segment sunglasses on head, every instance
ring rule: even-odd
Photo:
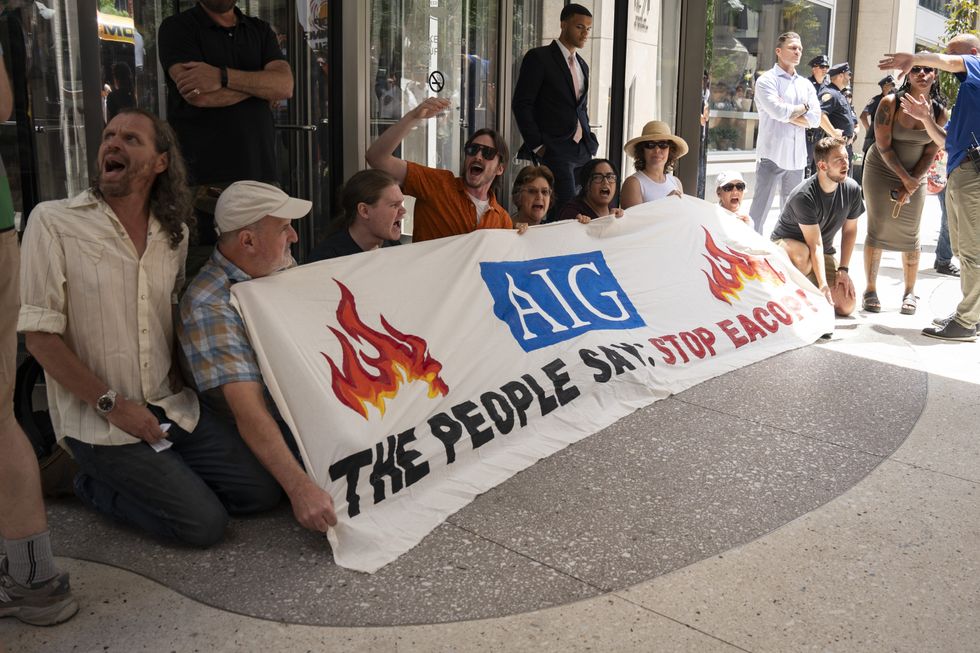
[[[910,74],[917,74],[921,73],[928,74],[934,72],[935,70],[934,68],[925,66],[913,66],[910,70]]]
[[[647,141],[642,144],[643,148],[648,150],[657,148],[662,149],[668,149],[671,145],[670,141]]]
[[[732,182],[734,183],[729,183],[721,187],[722,190],[726,192],[730,192],[736,189],[740,191],[744,191],[747,186],[743,183],[739,182]]]
[[[474,143],[470,143],[464,147],[464,153],[468,156],[475,156],[479,153],[482,153],[484,160],[490,160],[496,157],[498,153],[497,149],[493,147]]]

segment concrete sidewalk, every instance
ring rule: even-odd
[[[83,608],[71,622],[50,629],[30,628],[8,619],[0,621],[0,641],[11,651],[297,651],[394,649],[408,651],[563,650],[764,651],[976,651],[980,646],[980,411],[980,343],[945,343],[920,336],[933,317],[947,315],[959,299],[959,280],[932,273],[932,254],[939,223],[938,203],[929,196],[922,225],[923,247],[917,316],[899,315],[902,289],[900,256],[885,253],[878,288],[884,312],[839,319],[833,340],[805,349],[815,362],[834,361],[835,368],[770,378],[771,384],[808,384],[811,372],[824,400],[807,418],[813,427],[805,445],[876,457],[858,479],[804,513],[772,522],[772,528],[744,543],[660,575],[577,600],[571,592],[563,605],[491,618],[367,627],[297,625],[257,618],[203,604],[147,577],[109,565],[61,557]],[[718,383],[713,389],[732,397],[732,418],[772,425],[774,418],[738,411],[755,389]],[[283,601],[306,590],[297,586],[267,586],[255,592],[255,601]],[[379,601],[360,609],[383,612],[386,597],[406,600],[397,587],[380,584],[373,589]],[[898,446],[875,450],[883,429],[904,425]],[[703,410],[695,396],[675,402],[673,420]],[[747,524],[766,510],[758,501],[747,513],[728,507],[732,521]],[[825,468],[811,475],[815,484],[835,489],[842,480]],[[864,280],[859,248],[850,268],[860,296]],[[846,442],[834,436],[842,425],[856,425]],[[270,552],[257,550],[238,553],[261,558]],[[678,502],[676,510],[688,512],[699,508]],[[214,578],[233,589],[235,578]],[[658,479],[650,478],[642,488],[657,487]],[[622,511],[623,528],[632,516]],[[583,523],[596,517],[582,512]],[[513,552],[528,558],[515,544]],[[861,220],[859,243],[866,227]],[[420,582],[406,576],[401,583]]]

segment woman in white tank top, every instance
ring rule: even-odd
[[[683,188],[680,180],[671,174],[677,160],[688,152],[688,146],[684,140],[672,134],[668,125],[661,121],[651,121],[646,124],[641,135],[628,141],[624,148],[625,152],[634,158],[634,166],[637,172],[625,180],[621,192],[621,206],[625,209],[643,203],[658,200],[671,195],[682,196]]]

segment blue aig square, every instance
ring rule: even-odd
[[[646,325],[608,267],[600,250],[585,253],[515,262],[480,262],[481,275],[494,300],[493,313],[508,326],[513,336],[524,351],[529,352],[573,338],[591,330],[630,329]]]

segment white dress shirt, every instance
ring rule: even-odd
[[[807,160],[804,128],[789,122],[794,111],[800,104],[807,104],[808,110],[804,117],[811,128],[819,127],[821,111],[815,89],[809,80],[795,73],[790,75],[776,63],[772,69],[762,74],[757,81],[754,96],[759,115],[759,132],[757,146],[757,159],[768,159],[784,170],[799,170],[805,168]]]
[[[17,330],[59,334],[68,346],[95,375],[128,400],[141,404],[151,403],[165,410],[167,417],[190,433],[199,419],[199,405],[194,392],[170,379],[174,343],[173,306],[183,282],[188,240],[187,226],[183,227],[184,236],[176,250],[170,247],[169,235],[154,216],[150,215],[146,248],[141,258],[120,221],[106,203],[87,190],[73,198],[41,203],[32,210],[23,241],[21,276],[21,305]],[[49,376],[47,380],[47,393],[54,429],[59,440],[67,436],[95,445],[122,445],[138,442]]]
[[[556,39],[556,42],[560,49],[567,64],[570,58],[574,56],[574,84],[579,98],[580,97],[584,86],[584,73],[581,67],[578,57],[567,48],[564,45],[561,41]]]

